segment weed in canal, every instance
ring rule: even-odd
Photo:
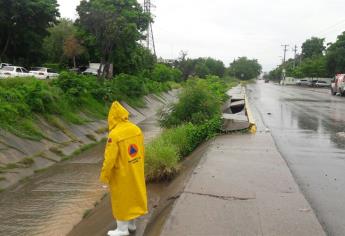
[[[64,156],[63,152],[58,148],[56,147],[53,147],[49,148],[49,150],[59,156]]]
[[[4,168],[5,169],[15,169],[19,167],[17,163],[11,163],[7,164]]]
[[[104,193],[102,197],[101,196],[101,200],[105,199],[108,195],[108,193]]]
[[[84,213],[82,218],[85,219],[86,218],[91,214],[92,210],[93,209],[87,209]]]
[[[86,137],[91,140],[93,141],[97,141],[96,137],[92,134],[87,134]]]
[[[32,166],[34,163],[35,162],[33,158],[24,158],[24,159],[18,162],[18,164],[24,165],[22,166],[26,168]]]

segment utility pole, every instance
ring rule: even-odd
[[[287,48],[290,46],[286,44],[285,45],[281,45],[283,48],[284,46],[284,50],[283,63],[287,62],[286,61],[286,56]]]
[[[297,45],[295,45],[292,51],[294,52],[294,63],[293,68],[297,67],[296,66],[296,61],[297,57],[296,59],[297,53]]]
[[[283,84],[285,83],[285,75],[286,71],[285,67],[286,57],[287,48],[290,46],[286,44],[283,45],[281,45],[284,49],[283,64],[282,76]]]
[[[146,45],[148,49],[152,50],[155,56],[156,56],[155,42],[154,39],[152,23],[150,20],[149,25],[146,34]],[[151,8],[155,7],[151,2],[150,0],[144,0],[144,12],[149,14],[151,17]]]

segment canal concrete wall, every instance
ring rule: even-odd
[[[108,132],[106,119],[97,120],[85,114],[82,115],[89,121],[82,125],[77,125],[66,122],[58,117],[56,117],[57,121],[54,125],[46,121],[43,117],[37,116],[36,124],[42,131],[44,138],[38,141],[19,137],[11,133],[4,130],[0,130],[0,191],[18,182],[19,181],[32,175],[36,172],[54,165],[54,164],[69,158],[82,149],[90,145],[97,143],[106,137]],[[121,102],[130,113],[130,120],[136,123],[143,121],[146,117],[156,113],[159,108],[171,102],[175,101],[177,90],[173,90],[159,95],[149,95],[144,97],[145,106],[141,108],[132,107],[125,102]]]

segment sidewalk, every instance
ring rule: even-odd
[[[292,176],[288,167],[276,148],[270,133],[261,132],[254,135],[246,134],[226,135],[217,137],[207,150],[188,183],[175,205],[162,230],[161,236],[206,235],[219,236],[230,235],[325,235],[323,230],[310,206],[300,191]]]

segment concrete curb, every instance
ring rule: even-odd
[[[245,104],[246,114],[248,118],[249,124],[249,129],[250,133],[255,134],[257,130],[256,123],[250,108],[247,96],[245,93]]]

